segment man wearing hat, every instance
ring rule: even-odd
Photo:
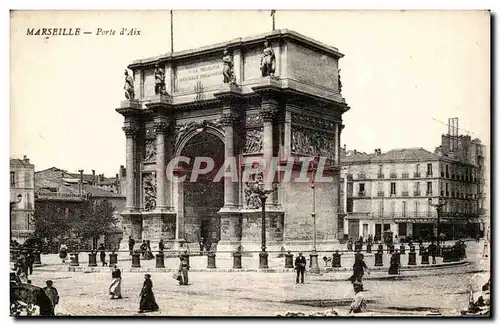
[[[302,252],[299,252],[298,256],[295,261],[295,268],[297,272],[296,281],[297,285],[299,282],[299,276],[301,276],[301,283],[304,283],[304,277],[306,266],[306,259],[303,255],[302,257]]]
[[[354,291],[355,293],[353,301],[350,307],[349,313],[357,313],[366,312],[366,301],[363,295],[362,294],[363,289],[363,285],[360,281],[355,281],[353,284]]]

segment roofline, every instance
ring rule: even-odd
[[[179,60],[187,58],[202,56],[220,52],[226,48],[236,48],[245,45],[251,45],[259,43],[265,40],[286,39],[291,39],[302,45],[310,46],[316,49],[334,56],[340,59],[345,55],[340,53],[337,48],[318,41],[294,31],[286,29],[281,29],[270,32],[241,38],[236,38],[232,40],[209,45],[192,49],[175,52],[170,52],[166,54],[133,61],[127,68],[132,69],[145,65],[149,65],[158,62],[167,62]]]

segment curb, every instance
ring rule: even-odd
[[[287,273],[295,272],[294,268],[271,268],[267,269],[251,268],[243,268],[239,269],[229,268],[215,268],[211,269],[205,268],[191,268],[189,272],[210,272],[214,273],[221,272],[249,272],[272,273]],[[421,270],[436,269],[460,266],[469,264],[469,261],[463,259],[463,261],[429,265],[405,266],[401,267],[401,271]],[[178,268],[168,268],[142,267],[134,268],[128,267],[130,268],[121,268],[122,272],[137,273],[156,273],[177,272]],[[109,273],[112,269],[109,267],[99,267],[77,266],[68,266],[68,272],[99,273]],[[351,272],[353,268],[330,268],[322,269],[322,272],[326,273],[345,272]],[[369,269],[372,271],[386,271],[388,267],[380,266],[382,267],[375,267]]]

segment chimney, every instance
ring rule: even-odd
[[[96,184],[95,171],[96,170],[91,170],[92,172],[93,177],[92,179],[92,183],[95,187]]]
[[[355,154],[357,154],[357,150],[355,148],[353,152]]]
[[[346,151],[346,144],[344,144],[343,147],[344,151]]]
[[[30,163],[30,161],[28,157],[26,156],[28,155],[24,155],[23,157],[23,161],[27,163]]]
[[[83,186],[83,172],[84,170],[82,169],[77,171],[80,173],[80,185],[79,189],[80,187],[79,191],[80,195],[82,194]]]

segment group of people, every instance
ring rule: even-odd
[[[28,280],[28,276],[33,274],[33,269],[35,258],[32,249],[26,248],[19,246],[18,252],[14,262],[14,270],[16,274],[25,284]]]
[[[139,248],[140,250],[142,259],[147,260],[149,260],[154,259],[154,255],[152,252],[150,240],[143,240]],[[129,254],[132,255],[134,251],[135,241],[132,237],[133,236],[129,236],[128,243],[129,250]],[[164,240],[160,240],[159,245],[159,251],[163,251],[165,248],[163,241]]]

